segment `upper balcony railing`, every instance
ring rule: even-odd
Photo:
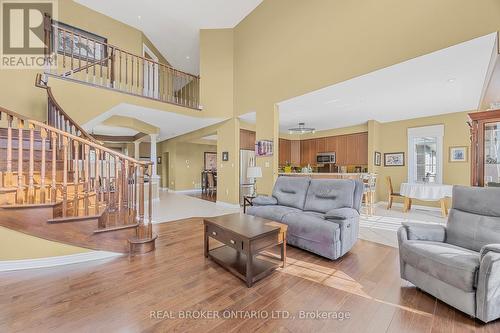
[[[48,54],[52,56],[52,63],[46,68],[46,74],[86,83],[92,85],[116,90],[130,94],[196,109],[200,109],[199,94],[200,77],[175,69],[170,66],[145,57],[136,55],[117,47],[71,30],[46,16],[45,20],[45,31],[46,45],[49,45]]]

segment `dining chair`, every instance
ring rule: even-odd
[[[216,193],[217,189],[216,187],[214,173],[212,172],[208,172],[207,174],[208,186],[207,190],[209,195],[212,196],[213,196],[214,193]]]
[[[403,198],[403,196],[399,193],[394,192],[392,182],[392,180],[390,176],[387,176],[386,178],[388,189],[388,201],[387,210],[390,210],[392,207],[393,199],[396,198]]]

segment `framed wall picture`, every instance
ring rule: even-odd
[[[263,157],[272,156],[273,154],[273,141],[271,140],[260,140],[256,142],[255,147],[255,155],[258,157]]]
[[[374,156],[374,165],[377,166],[381,166],[381,153],[377,151],[375,151]]]
[[[222,152],[222,161],[228,161],[229,159],[229,152]]]
[[[94,62],[102,60],[108,56],[107,43],[107,39],[103,37],[67,24],[57,21],[56,26],[61,29],[57,29],[57,45],[52,45],[52,49],[57,48],[57,52],[66,56],[88,62]],[[101,62],[103,66],[107,66],[107,61]]]
[[[384,166],[389,167],[404,166],[405,164],[405,159],[404,152],[398,152],[394,153],[384,153]]]
[[[217,153],[215,152],[204,152],[204,170],[216,170],[217,168]]]
[[[453,147],[449,147],[449,162],[467,162],[468,160],[468,147],[466,146],[451,146]]]

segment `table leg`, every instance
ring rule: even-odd
[[[204,229],[204,255],[207,259],[208,256],[209,248],[209,238],[207,232],[207,228],[205,224]]]
[[[284,234],[283,239],[283,241],[281,245],[281,253],[282,267],[285,268],[286,262],[286,237]]]
[[[252,269],[253,265],[253,255],[250,253],[247,254],[246,271],[246,281],[247,287],[252,287],[253,283],[253,273]]]
[[[246,198],[243,198],[244,204],[243,209],[243,213],[246,213],[246,207],[247,203]]]
[[[443,198],[441,199],[440,200],[440,201],[442,217],[447,217],[448,213],[446,202],[446,200],[447,199]]]
[[[408,197],[405,197],[404,200],[404,205],[403,212],[405,213],[409,211],[410,209],[410,200],[412,200]]]

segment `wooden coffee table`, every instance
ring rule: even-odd
[[[204,251],[205,257],[209,257],[222,266],[241,279],[246,282],[247,286],[251,287],[253,283],[271,274],[278,266],[275,262],[266,261],[255,257],[259,253],[268,248],[279,245],[281,246],[282,261],[284,258],[286,242],[280,242],[279,237],[281,230],[280,226],[267,224],[273,221],[244,214],[237,213],[204,219]],[[213,238],[225,245],[212,249],[209,248],[209,238]]]

